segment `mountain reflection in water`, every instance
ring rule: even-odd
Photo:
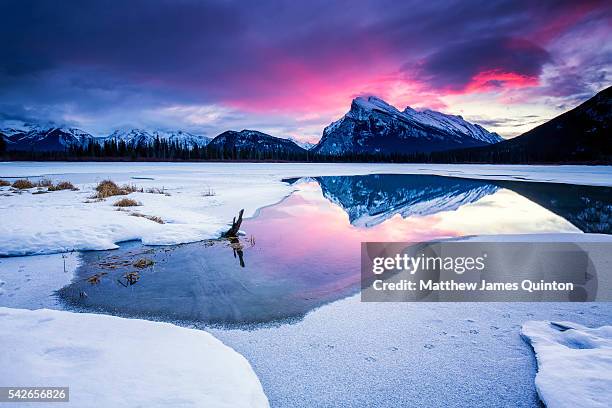
[[[485,181],[433,176],[405,175],[372,175],[368,176],[344,176],[294,180],[296,191],[279,204],[261,209],[257,217],[243,221],[242,229],[248,234],[237,242],[215,240],[165,247],[147,247],[137,243],[124,244],[117,250],[82,253],[82,262],[72,283],[58,291],[58,297],[68,305],[83,310],[93,310],[127,316],[202,324],[242,326],[299,319],[314,308],[357,292],[360,286],[360,242],[365,241],[421,241],[478,234],[569,232],[591,232],[610,233],[612,206],[610,188],[555,184]],[[141,259],[153,261],[151,265],[144,261],[139,268],[133,265]]]

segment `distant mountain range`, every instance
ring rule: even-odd
[[[401,111],[378,98],[371,96],[366,98],[362,97],[355,98],[348,113],[338,121],[334,122],[324,129],[322,139],[312,150],[315,153],[331,155],[342,155],[348,153],[410,153],[440,151],[466,147],[489,145],[503,140],[498,134],[489,132],[482,127],[465,121],[461,116],[448,115],[431,110],[417,111],[409,107]]]
[[[180,130],[172,131],[133,129],[118,130],[105,137],[97,137],[75,128],[28,126],[17,129],[10,128],[0,130],[0,137],[4,140],[7,151],[49,152],[66,150],[71,147],[85,148],[91,143],[123,142],[128,146],[151,145],[158,139],[178,144],[181,148],[191,149],[209,146],[224,152],[241,152],[238,157],[248,159],[270,159],[273,151],[276,159],[301,160],[307,157],[326,156],[376,155],[374,156],[427,154],[431,162],[450,162],[527,163],[531,162],[612,161],[611,87],[601,92],[581,105],[514,139],[506,140],[477,124],[470,123],[461,117],[428,110],[417,111],[409,107],[401,111],[375,96],[354,98],[347,114],[324,129],[322,139],[315,145],[285,138],[279,138],[254,130],[226,131],[212,139]]]
[[[158,139],[176,143],[190,149],[202,147],[207,145],[226,150],[275,151],[305,154],[307,150],[316,154],[337,155],[356,153],[400,153],[427,152],[486,145],[504,140],[498,135],[487,131],[478,125],[467,122],[459,116],[448,115],[430,110],[419,112],[408,107],[402,112],[378,98],[372,96],[367,98],[360,97],[353,100],[350,111],[342,118],[325,128],[322,139],[316,144],[275,137],[255,130],[227,131],[212,139],[182,131],[150,131],[142,129],[120,129],[105,137],[96,137],[78,129],[34,126],[17,129],[4,129],[0,131],[6,141],[8,151],[64,151],[71,147],[86,147],[93,142],[101,144],[110,141],[117,143],[123,142],[128,146],[151,145]]]
[[[209,146],[220,150],[229,151],[237,150],[238,151],[257,153],[268,153],[273,151],[288,154],[305,154],[306,150],[299,146],[292,140],[274,137],[264,133],[252,130],[243,130],[239,132],[235,131],[226,131],[214,138],[209,144]]]
[[[206,146],[211,140],[210,138],[194,134],[180,130],[172,131],[155,131],[151,132],[141,129],[129,129],[125,130],[117,130],[107,137],[100,140],[102,141],[111,140],[117,142],[122,141],[131,146],[136,146],[140,144],[152,145],[157,138],[171,142],[176,142],[182,145],[190,148]]]
[[[0,130],[0,137],[4,138],[7,150],[32,151],[61,151],[65,150],[71,146],[81,146],[85,147],[90,143],[96,140],[93,136],[85,132],[75,128],[66,128],[44,127],[33,125],[18,129],[11,128]]]
[[[91,143],[103,144],[108,141],[123,142],[132,147],[143,144],[152,145],[157,138],[171,142],[176,142],[180,145],[190,148],[206,146],[210,142],[210,138],[195,135],[180,130],[176,131],[157,131],[151,132],[140,129],[117,130],[107,137],[95,137],[88,133],[76,128],[44,127],[35,125],[27,126],[18,129],[12,128],[0,130],[0,134],[6,142],[7,150],[20,151],[64,151],[71,147],[86,147]]]

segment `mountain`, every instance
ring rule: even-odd
[[[452,152],[454,160],[466,161],[502,163],[533,163],[542,162],[546,163],[573,162],[612,162],[612,87],[608,87],[580,105],[521,135],[509,140],[485,148],[469,149],[462,151]],[[439,157],[435,160],[448,160],[448,158]]]
[[[0,130],[0,135],[6,142],[7,150],[14,151],[64,151],[72,146],[87,147],[89,143],[94,142],[102,144],[106,141],[112,140],[116,142],[123,141],[130,146],[136,146],[140,144],[152,145],[158,136],[161,139],[179,143],[190,148],[206,146],[211,138],[192,134],[181,130],[173,131],[148,131],[140,129],[130,129],[116,130],[108,137],[95,137],[88,133],[76,128],[52,127],[33,125],[26,125],[21,128],[6,128]]]
[[[213,139],[208,146],[219,150],[228,152],[232,151],[253,152],[265,154],[266,153],[299,154],[305,154],[306,151],[291,140],[274,137],[261,132],[252,130],[232,131],[231,130],[222,133]]]
[[[196,135],[181,130],[173,131],[149,131],[141,129],[121,129],[115,131],[108,137],[97,139],[100,143],[111,140],[117,143],[121,141],[132,147],[140,145],[152,145],[157,138],[171,142],[177,142],[181,145],[186,145],[190,148],[201,147],[205,146],[210,142],[210,138]]]
[[[287,139],[292,141],[302,148],[306,150],[311,150],[315,145],[316,147],[316,143],[307,142],[303,141],[300,141],[294,138],[290,137],[291,138]]]
[[[377,97],[357,97],[352,101],[350,110],[345,116],[325,128],[321,140],[312,150],[316,153],[332,155],[340,155],[348,153],[407,153],[439,151],[493,144],[503,140],[498,134],[489,132],[481,126],[467,122],[460,116],[448,115],[431,110],[417,111],[408,107],[402,112]]]
[[[26,126],[22,128],[10,128],[0,130],[0,134],[5,140],[7,146],[7,150],[18,151],[37,151],[41,152],[48,151],[64,151],[72,146],[86,146],[96,139],[93,136],[79,129],[73,128]]]
[[[425,175],[381,175],[347,176],[326,176],[315,178],[322,190],[324,197],[341,207],[348,215],[352,225],[366,227],[372,227],[398,214],[405,218],[411,216],[422,216],[434,214],[443,211],[455,210],[464,205],[475,202],[488,195],[497,191],[499,187],[484,181]]]

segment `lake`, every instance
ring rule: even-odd
[[[318,406],[384,406],[503,406],[532,407],[540,405],[533,381],[536,369],[533,352],[519,335],[521,325],[528,320],[567,320],[593,326],[612,323],[612,307],[607,303],[366,303],[360,301],[359,251],[361,241],[419,241],[457,238],[476,235],[523,234],[556,240],[562,234],[612,234],[612,189],[608,187],[517,181],[533,174],[510,166],[483,166],[478,168],[488,179],[449,177],[419,174],[316,175],[349,171],[340,165],[284,166],[246,164],[237,170],[223,164],[138,164],[131,165],[79,164],[74,167],[59,163],[55,178],[90,184],[105,177],[152,186],[165,186],[171,196],[135,194],[145,204],[138,210],[165,218],[169,231],[184,230],[178,212],[189,213],[190,221],[216,211],[228,222],[229,213],[221,208],[229,204],[234,215],[242,198],[255,191],[267,193],[257,203],[267,202],[243,221],[239,242],[209,238],[186,244],[145,246],[139,241],[120,242],[119,249],[0,259],[6,283],[0,304],[15,307],[49,307],[166,321],[208,331],[247,358],[257,374],[273,407]],[[93,236],[122,228],[114,210],[106,212],[102,202],[94,214],[109,225],[92,231]],[[91,204],[80,204],[90,193],[86,190],[62,195],[54,205],[83,206],[83,214],[93,214]],[[469,166],[453,167],[445,173],[469,174]],[[560,179],[554,167],[541,172],[549,179]],[[205,197],[196,190],[213,188],[219,196]],[[504,170],[516,180],[491,180]],[[75,217],[76,232],[68,236],[86,240]],[[43,281],[40,272],[46,271],[57,281]],[[288,175],[281,183],[276,178],[280,172]],[[78,173],[65,172],[67,167],[81,169]],[[50,194],[35,197],[48,203]],[[153,213],[162,203],[164,212]],[[48,288],[56,290],[50,299]]]

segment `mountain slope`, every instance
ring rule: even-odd
[[[79,129],[71,128],[47,127],[31,126],[23,129],[4,129],[0,131],[4,136],[8,150],[17,151],[35,151],[39,152],[50,151],[64,151],[73,146],[86,146],[96,139],[93,136]]]
[[[121,141],[132,147],[140,145],[153,145],[157,138],[171,142],[177,142],[181,145],[193,148],[206,146],[210,142],[210,138],[196,135],[181,130],[173,131],[149,131],[141,129],[121,129],[115,131],[108,137],[97,139],[101,143],[112,140],[117,143]]]
[[[317,153],[331,155],[340,155],[350,153],[381,153],[385,154],[400,153],[430,152],[486,145],[499,142],[503,140],[499,135],[487,131],[479,125],[471,124],[459,116],[453,116],[430,110],[420,112],[408,107],[402,112],[377,97],[357,97],[352,101],[350,110],[344,117],[325,128],[321,140],[311,151]]]
[[[453,152],[453,160],[466,161],[502,163],[571,162],[597,161],[612,163],[612,87],[609,87],[582,104],[519,136],[495,145],[484,148],[470,149],[463,151]],[[436,160],[445,158],[439,157]]]
[[[261,132],[250,130],[243,130],[239,132],[235,131],[227,131],[222,133],[213,139],[208,146],[217,150],[229,152],[235,151],[240,152],[271,153],[294,154],[306,154],[306,151],[291,140],[274,137]]]

